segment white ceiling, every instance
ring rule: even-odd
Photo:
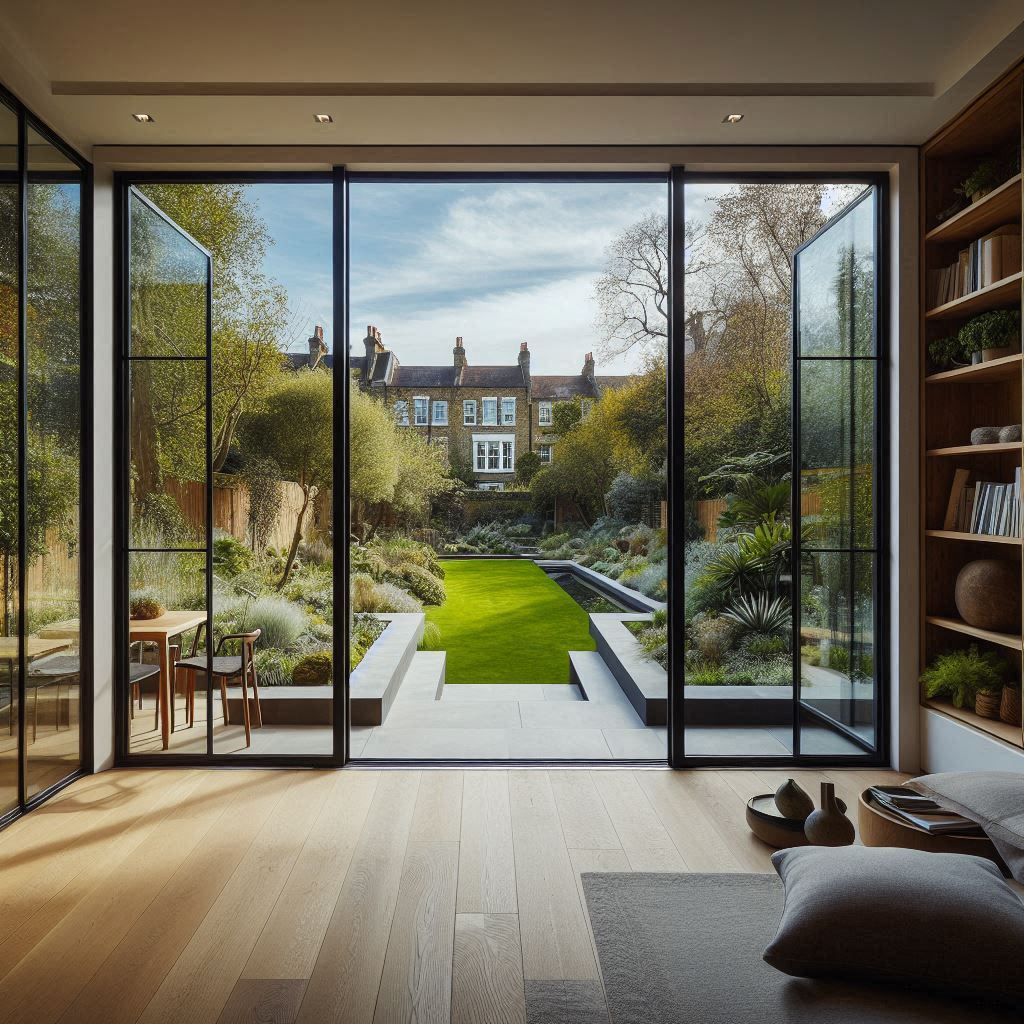
[[[359,4],[303,0],[0,0],[0,80],[85,151],[98,144],[333,144],[918,144],[1024,53],[1024,8],[1018,0],[871,0],[840,5],[816,0],[716,0],[712,3],[587,0],[518,0],[517,4],[469,0],[382,0]],[[739,126],[722,125],[722,116],[733,111],[746,114]],[[316,126],[312,114],[332,113],[334,125]],[[152,113],[156,124],[138,125],[131,113]]]

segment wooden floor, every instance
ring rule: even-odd
[[[742,812],[748,796],[773,789],[785,774],[771,771],[489,770],[461,771],[224,771],[163,769],[108,772],[82,780],[0,834],[0,1022],[123,1024],[394,1022],[503,1024],[531,1020],[530,994],[541,983],[601,983],[580,889],[581,871],[768,871],[770,851],[747,833]],[[792,772],[813,793],[827,777],[851,806],[865,785],[902,778],[889,772]]]

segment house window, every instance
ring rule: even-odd
[[[425,397],[416,397],[414,400],[414,421],[415,425],[422,425],[424,426],[428,424],[428,418],[429,400]]]
[[[448,421],[448,405],[447,401],[436,400],[433,402],[432,423],[435,425],[447,425]]]
[[[515,440],[514,435],[476,435],[473,439],[474,463],[474,471],[483,473],[504,472],[513,472],[515,463]]]
[[[463,400],[463,419],[464,425],[475,425],[477,420],[477,404],[475,400]]]
[[[409,412],[407,400],[396,400],[393,405],[394,416],[396,424],[401,425],[409,425]]]
[[[550,401],[540,401],[538,408],[538,424],[541,426],[551,426],[553,421],[552,416],[553,403]]]
[[[516,419],[516,399],[513,397],[509,398],[502,398],[501,403],[501,421],[502,425],[515,425]]]
[[[550,464],[552,461],[552,445],[548,444],[541,444],[539,447],[539,455],[541,463],[546,464]]]
[[[482,425],[494,426],[498,424],[497,413],[497,398],[482,398]]]

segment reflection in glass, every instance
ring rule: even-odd
[[[11,110],[0,102],[0,268],[0,599],[2,603],[0,610],[0,815],[18,806],[18,679],[20,648],[18,622],[18,438],[18,257],[17,117]]]
[[[874,293],[875,259],[874,232],[875,200],[873,192],[804,249],[798,262],[798,283],[800,303],[797,319],[800,356],[869,356],[875,353],[875,298]]]
[[[51,785],[77,766],[80,756],[80,666],[79,651],[80,569],[81,308],[81,174],[66,157],[31,129],[28,134],[27,383],[28,482],[26,517],[28,558],[27,624],[29,663],[25,689],[27,721],[27,797]]]

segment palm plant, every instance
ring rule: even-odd
[[[781,597],[771,598],[768,593],[763,591],[754,595],[741,595],[730,607],[722,613],[723,617],[739,625],[745,632],[769,634],[782,634],[789,630],[791,623],[791,612],[789,602]]]

